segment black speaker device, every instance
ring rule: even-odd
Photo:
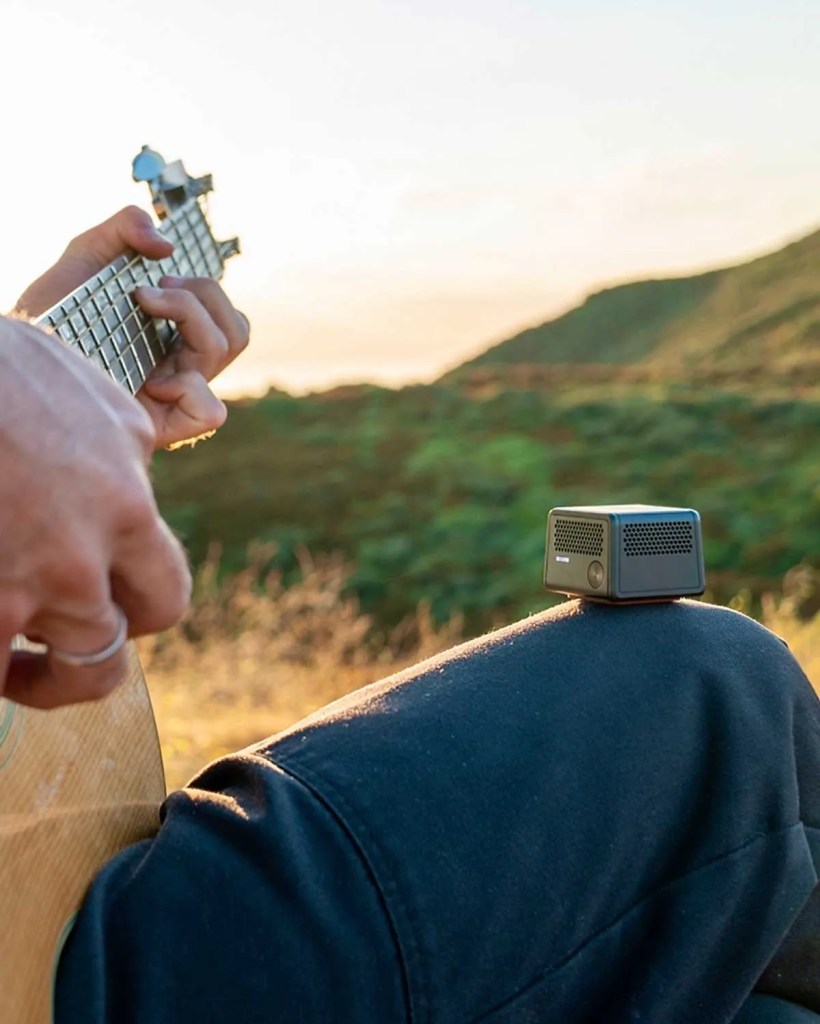
[[[612,603],[652,602],[703,594],[705,587],[705,574],[699,513],[692,509],[635,504],[557,507],[550,510],[548,516],[544,581],[546,589],[570,596]]]

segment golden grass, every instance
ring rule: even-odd
[[[310,712],[344,694],[449,647],[463,638],[459,620],[437,628],[424,607],[388,635],[375,634],[371,620],[345,591],[350,568],[337,556],[314,560],[303,553],[301,581],[286,589],[277,573],[260,574],[265,552],[260,552],[247,572],[218,585],[215,560],[208,563],[198,576],[191,613],[179,629],[140,642],[140,651],[149,681],[160,734],[169,789],[183,784],[209,760],[278,732]],[[763,622],[786,640],[816,688],[820,691],[820,612],[807,619],[799,614],[805,594],[805,578],[798,575],[778,598],[771,596],[764,601]],[[742,595],[735,604],[743,607]]]
[[[816,691],[820,695],[820,610],[814,610],[812,614],[807,613],[807,608],[817,609],[819,574],[807,566],[797,566],[786,575],[782,595],[764,595],[762,622],[787,642],[792,653],[800,664]]]
[[[181,627],[140,643],[140,654],[148,678],[160,735],[169,789],[181,785],[210,760],[273,734],[340,696],[445,649],[463,639],[460,620],[436,628],[425,606],[387,635],[374,633],[372,621],[344,591],[351,570],[340,557],[301,557],[301,581],[285,589],[277,572],[260,577],[261,552],[247,571],[218,586],[215,561],[209,562],[197,578],[191,612]]]

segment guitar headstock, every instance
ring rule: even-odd
[[[167,164],[161,154],[144,145],[132,162],[132,176],[135,181],[144,181],[149,185],[154,209],[158,218],[163,221],[190,199],[205,196],[214,189],[211,174],[198,177],[190,176],[180,159]],[[238,238],[233,238],[217,243],[222,263],[240,251]]]

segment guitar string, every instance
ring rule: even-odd
[[[91,356],[99,356],[105,370],[121,383],[126,384],[132,392],[136,391],[147,375],[139,356],[138,342],[143,342],[142,353],[153,368],[157,360],[147,328],[153,322],[138,310],[126,289],[127,285],[136,286],[146,281],[151,282],[170,268],[183,273],[196,273],[201,269],[210,270],[206,265],[200,268],[198,260],[192,258],[189,241],[192,237],[199,242],[198,248],[202,250],[200,235],[208,233],[197,203],[198,223],[191,224],[190,215],[194,203],[180,213],[165,235],[176,245],[176,251],[156,268],[149,269],[144,260],[138,256],[125,260],[121,266],[113,265],[113,275],[110,268],[104,268],[94,279],[96,286],[80,288],[81,295],[74,298],[79,304],[80,317],[71,322],[72,333],[83,350]],[[96,336],[95,329],[100,321],[105,321],[106,331],[102,339]],[[160,358],[167,348],[162,338],[157,337]],[[125,337],[125,346],[116,335],[121,332]],[[106,342],[113,351],[114,360],[106,349]],[[124,304],[127,311],[124,316],[121,308]],[[90,333],[92,345],[86,344]],[[114,295],[113,284],[119,289]],[[212,236],[209,241],[215,246]]]
[[[174,330],[165,330],[166,338],[161,337],[155,321],[144,313],[133,301],[130,290],[145,282],[152,284],[170,269],[183,276],[196,275],[218,276],[222,268],[222,259],[200,204],[193,198],[172,215],[173,220],[163,233],[175,246],[174,254],[150,266],[141,256],[124,256],[110,264],[64,299],[45,318],[65,341],[76,346],[87,356],[94,358],[111,377],[135,394],[157,362],[169,351],[174,339]],[[98,339],[95,330],[101,322],[106,332]],[[120,332],[126,337],[124,346],[117,336]],[[143,365],[140,353],[150,366],[147,371]]]
[[[72,301],[77,303],[78,309],[101,294],[107,298],[107,290],[113,285],[118,285],[125,292],[122,283],[127,273],[131,278],[132,287],[136,278],[135,268],[145,273],[145,260],[137,254],[130,257],[123,255],[102,269],[88,281],[81,285],[58,305],[56,314],[58,321],[66,319],[78,310],[59,309]],[[195,199],[191,199],[171,215],[161,230],[168,240],[177,245],[181,244],[186,251],[188,238],[200,232],[210,235],[204,213]],[[173,255],[158,262],[158,264],[175,262]],[[190,216],[193,211],[198,215],[193,223]],[[211,235],[209,240],[215,248],[216,244]],[[91,282],[95,282],[96,286],[91,288]]]
[[[134,268],[144,267],[145,260],[136,253],[130,257],[125,254],[103,268],[88,281],[81,285],[61,301],[53,312],[58,325],[82,309],[85,303],[94,299],[101,293],[106,296],[107,289],[114,285],[119,285],[122,289],[122,293],[126,295],[126,289],[121,285],[126,273],[130,274],[132,287],[136,278]],[[185,229],[189,232],[193,229],[187,216],[188,208],[196,200],[189,200],[187,204],[174,212],[160,229],[169,241],[176,243],[185,239],[179,232],[181,221],[185,215]],[[64,308],[73,301],[78,308],[74,310]],[[91,282],[96,282],[96,287],[91,288]],[[103,277],[111,272],[110,276],[107,280]],[[170,260],[167,256],[161,263]],[[176,231],[177,237],[173,238]]]
[[[132,366],[136,376],[144,379],[145,373],[136,348],[137,339],[144,342],[143,353],[152,365],[156,365],[156,356],[151,347],[146,329],[134,315],[134,307],[127,288],[155,278],[142,258],[124,257],[103,269],[96,275],[63,301],[50,319],[64,340],[77,345],[85,355],[97,358],[106,372],[134,392],[142,382],[136,383],[132,378]],[[165,234],[177,247],[174,256],[160,262],[159,272],[169,269],[188,270],[183,261],[191,263],[187,237],[197,228],[190,223],[189,209],[182,209]],[[95,329],[100,321],[105,321],[106,332],[100,339],[96,336]],[[117,337],[119,331],[125,334],[126,343],[124,347]],[[133,356],[131,366],[126,360],[127,355]],[[134,334],[132,320],[139,329]],[[161,353],[163,349],[162,339],[158,339]],[[126,307],[126,316],[122,314],[121,305]],[[66,327],[71,332],[66,340]],[[114,354],[106,350],[106,342]],[[72,310],[72,303],[78,307]]]
[[[118,350],[118,359],[122,365],[124,377],[114,376],[118,383],[125,384],[133,392],[138,389],[150,372],[171,349],[173,342],[174,332],[169,329],[167,344],[163,343],[154,323],[138,306],[133,305],[129,297],[128,302],[129,309],[125,317],[121,319],[121,324],[129,340],[125,347]],[[201,260],[189,261],[189,267],[179,271],[185,275],[202,276],[201,271],[208,272],[208,268]],[[125,357],[133,355],[140,379],[138,386],[132,381]],[[140,359],[139,341],[142,343],[142,351],[151,368],[146,372]],[[151,333],[157,341],[160,351],[158,357],[153,351]]]
[[[143,344],[142,351],[152,369],[173,344],[173,331],[168,330],[166,340],[160,336],[155,322],[144,314],[129,295],[122,299],[128,313],[124,317],[115,303],[114,310],[127,342],[124,348],[120,346],[118,354],[123,376],[119,383],[125,383],[133,393],[148,376],[139,357],[139,343]],[[201,271],[210,272],[201,243],[197,246],[202,257],[197,259],[197,254],[192,254],[188,243],[190,239],[199,240],[206,230],[201,215],[199,221],[192,225],[186,211],[185,224],[186,232],[179,231],[180,223],[176,224],[176,250],[173,256],[168,258],[178,273],[198,275]],[[132,380],[129,365],[125,357],[130,355],[136,367],[137,383]],[[140,269],[147,274],[149,281],[160,276],[165,269],[149,274],[143,262]],[[155,340],[159,353],[155,353],[152,344]],[[217,271],[221,268],[217,262]]]
[[[165,341],[160,335],[156,322],[135,305],[129,294],[126,303],[129,311],[123,322],[125,332],[128,343],[122,353],[121,364],[126,378],[120,383],[126,383],[134,393],[147,376],[139,358],[138,342],[142,342],[143,354],[147,356],[152,369],[157,364],[158,358],[150,343],[156,340],[160,359],[167,353],[174,342],[176,335],[169,327]],[[217,276],[221,275],[222,265],[217,245],[211,233],[200,204],[192,205],[185,212],[185,231],[179,231],[180,225],[177,221],[177,248],[174,255],[169,258],[183,274]],[[139,382],[135,385],[132,381],[124,355],[132,355],[139,372]],[[195,211],[197,215],[192,224],[190,214]],[[136,330],[132,337],[131,326],[135,326]]]
[[[125,345],[113,345],[116,355],[116,363],[110,368],[116,371],[118,362],[121,374],[113,374],[119,383],[124,383],[134,392],[168,350],[173,332],[169,330],[166,341],[159,337],[155,323],[133,301],[130,295],[124,295],[107,309],[101,311],[101,315],[91,319],[89,325],[92,335],[96,326],[108,316],[117,318],[113,333],[115,343],[117,331],[121,331],[127,340]],[[203,272],[208,274],[210,269],[203,254],[192,254],[183,240],[174,262],[178,273],[200,276]],[[160,277],[161,273],[155,271],[146,276],[150,280]],[[102,355],[106,355],[104,341],[98,346]],[[146,371],[142,359],[146,360],[150,368]],[[132,378],[132,369],[137,379],[138,383]],[[123,316],[122,305],[127,310]]]

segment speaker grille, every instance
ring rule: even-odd
[[[603,553],[604,525],[602,521],[588,520],[578,520],[562,518],[556,518],[554,526],[554,538],[555,550],[565,553],[601,557]]]
[[[626,524],[623,529],[623,547],[625,555],[631,557],[688,554],[693,550],[694,538],[692,521],[687,520],[678,521],[635,523]]]

